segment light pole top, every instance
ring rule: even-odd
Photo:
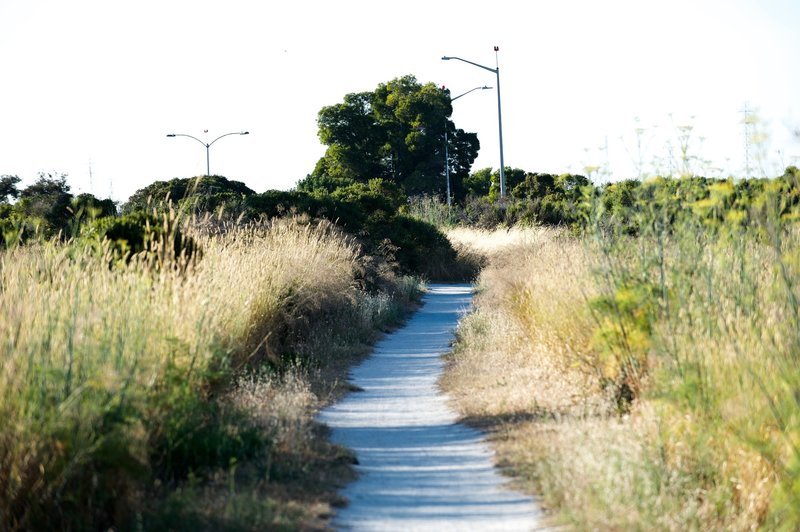
[[[170,138],[177,137],[187,137],[197,141],[206,148],[207,170],[206,175],[210,175],[210,153],[209,155],[210,148],[213,144],[222,138],[232,135],[249,135],[249,131],[240,131],[238,132],[231,132],[221,135],[210,142],[206,142],[192,135],[180,133],[172,133],[165,135]],[[208,130],[204,130],[205,133],[208,133]]]
[[[249,131],[241,131],[239,132],[232,132],[224,134],[216,138],[210,142],[205,142],[198,138],[188,134],[181,134],[171,133],[166,135],[166,137],[173,138],[178,136],[191,138],[199,142],[208,148],[212,145],[217,141],[224,137],[232,135],[250,135]]]
[[[505,196],[505,166],[503,154],[502,114],[501,109],[500,84],[499,63],[497,56],[499,50],[499,46],[494,46],[496,61],[496,68],[491,68],[459,57],[451,56],[442,56],[441,60],[448,60],[455,59],[472,65],[491,72],[495,74],[497,78],[498,121],[499,140],[500,148],[500,196],[502,200]]]
[[[473,65],[499,75],[499,68],[492,68],[470,61],[459,57],[451,56],[444,56],[440,59],[445,60],[450,60],[452,59],[457,60]]]
[[[485,86],[479,86],[469,90],[457,96],[450,98],[451,102],[476,90],[488,90],[493,88],[494,87],[487,86],[483,85]]]

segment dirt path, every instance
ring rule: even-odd
[[[380,342],[371,357],[351,371],[351,382],[365,391],[353,393],[320,414],[319,419],[333,429],[332,440],[354,450],[358,459],[359,478],[341,492],[351,503],[334,518],[333,526],[342,530],[532,530],[540,527],[541,512],[531,498],[504,488],[505,479],[492,467],[492,453],[480,432],[456,423],[456,414],[447,406],[446,399],[436,385],[443,368],[441,355],[449,350],[456,322],[471,303],[471,291],[468,285],[432,285],[422,307],[405,326]]]

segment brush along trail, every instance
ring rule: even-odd
[[[357,458],[359,478],[340,493],[349,500],[349,505],[338,512],[332,523],[335,528],[346,530],[529,530],[543,528],[541,511],[531,498],[505,488],[506,479],[493,467],[493,455],[481,432],[460,424],[437,385],[444,363],[441,356],[450,350],[457,321],[470,306],[473,293],[468,285],[431,285],[421,307],[403,328],[391,334],[378,343],[372,356],[351,371],[351,383],[364,391],[355,392],[320,413],[319,420],[332,428],[332,440],[353,450]]]

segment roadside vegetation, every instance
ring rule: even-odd
[[[348,390],[346,372],[381,332],[400,323],[414,305],[425,279],[470,280],[480,265],[463,259],[438,229],[403,212],[408,195],[433,183],[428,174],[441,168],[436,138],[422,134],[427,123],[451,133],[451,153],[463,178],[478,152],[477,136],[456,129],[449,119],[449,93],[408,76],[380,85],[374,92],[346,96],[344,102],[319,111],[320,138],[331,148],[295,190],[257,193],[242,183],[217,175],[156,181],[136,192],[122,205],[87,194],[73,195],[65,174],[41,173],[35,183],[21,189],[18,176],[0,175],[0,328],[3,368],[0,377],[0,412],[7,423],[0,435],[0,526],[3,530],[104,529],[324,529],[334,505],[341,503],[334,490],[352,477],[351,454],[328,443],[324,429],[312,421],[315,411]],[[377,150],[364,151],[364,141]]]
[[[383,273],[384,290],[371,292],[358,287],[358,278],[367,265],[354,240],[327,223],[313,224],[299,220],[278,220],[230,227],[183,227],[199,251],[174,253],[175,231],[166,234],[137,255],[119,254],[108,240],[80,239],[66,243],[38,241],[3,252],[0,300],[4,363],[0,384],[0,407],[7,422],[0,438],[0,518],[10,529],[157,528],[241,528],[309,526],[306,520],[323,515],[334,494],[317,488],[305,471],[316,464],[319,475],[350,460],[346,452],[314,439],[313,409],[337,392],[336,368],[362,351],[378,329],[397,322],[417,291],[415,280]]]
[[[799,529],[800,525],[800,263],[797,220],[800,216],[800,175],[794,166],[775,179],[712,179],[691,175],[689,153],[681,143],[685,177],[621,181],[595,186],[585,176],[505,169],[508,198],[499,199],[499,170],[470,170],[479,150],[478,136],[455,127],[449,90],[405,75],[320,110],[317,124],[326,152],[293,190],[256,192],[243,183],[217,175],[154,181],[122,203],[71,192],[65,175],[45,172],[24,189],[18,176],[0,175],[0,412],[0,530],[166,529],[193,530],[324,529],[338,499],[335,489],[352,478],[352,454],[327,442],[325,430],[312,420],[317,409],[348,391],[347,370],[382,332],[402,322],[428,280],[478,282],[477,310],[460,324],[456,349],[443,382],[466,420],[491,432],[502,464],[524,488],[541,495],[556,521],[587,529]],[[451,179],[452,206],[444,198],[447,173]]]
[[[631,529],[796,530],[800,524],[800,453],[800,403],[796,392],[800,383],[798,306],[800,271],[797,266],[798,171],[791,166],[782,177],[770,180],[655,179],[619,183],[584,192],[584,223],[579,227],[486,232],[451,231],[452,240],[473,242],[489,256],[489,266],[481,273],[476,311],[460,324],[459,340],[444,382],[466,420],[490,431],[499,451],[499,463],[524,487],[541,496],[556,520],[583,529]],[[517,241],[493,250],[486,242],[495,243],[515,233]]]
[[[419,297],[423,277],[471,270],[472,264],[459,269],[457,252],[434,226],[398,215],[397,190],[389,198],[379,179],[330,194],[287,192],[248,193],[240,184],[215,175],[155,183],[124,204],[121,216],[82,208],[69,193],[65,177],[41,176],[33,190],[16,191],[17,180],[6,179],[11,196],[32,197],[37,189],[61,191],[38,195],[36,212],[27,201],[3,202],[4,248],[0,253],[0,332],[3,336],[0,411],[8,422],[0,435],[0,522],[8,530],[93,529],[323,529],[335,505],[342,503],[334,490],[352,477],[350,453],[327,442],[324,429],[313,421],[314,412],[347,391],[346,372],[381,332],[401,322]]]

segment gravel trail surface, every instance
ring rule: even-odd
[[[317,419],[331,427],[333,441],[355,450],[359,477],[341,492],[351,503],[339,510],[332,524],[338,530],[460,530],[536,530],[541,528],[542,512],[531,498],[503,487],[507,481],[493,466],[493,454],[479,431],[457,423],[457,416],[436,384],[444,368],[441,355],[449,351],[457,321],[471,306],[472,292],[469,285],[432,285],[424,298],[423,305],[404,326],[378,343],[372,356],[351,371],[351,382],[364,390],[349,394],[344,400],[324,410]]]

